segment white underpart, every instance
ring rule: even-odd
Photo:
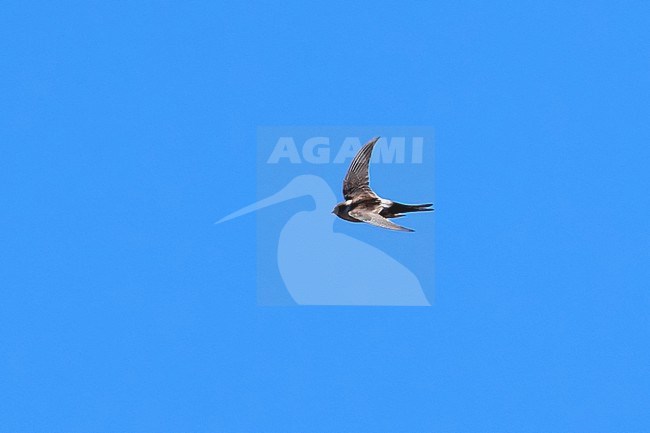
[[[394,203],[390,200],[381,198],[380,201],[380,203],[381,207],[386,208],[388,208]]]

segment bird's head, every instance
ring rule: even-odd
[[[339,203],[333,208],[332,213],[338,216],[347,215],[347,213],[350,209],[349,203],[345,202],[340,202],[342,203]]]

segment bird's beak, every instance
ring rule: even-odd
[[[298,194],[291,188],[285,187],[276,193],[266,198],[262,199],[257,202],[242,208],[222,218],[214,224],[219,224],[226,221],[239,217],[254,211],[301,196],[302,194]]]

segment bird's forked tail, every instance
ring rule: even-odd
[[[432,205],[431,203],[425,204],[421,204],[413,205],[394,202],[390,209],[396,213],[405,213],[414,212],[429,211],[433,211]]]

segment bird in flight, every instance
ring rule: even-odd
[[[413,232],[414,230],[393,223],[389,218],[401,217],[410,212],[433,211],[430,203],[426,204],[412,205],[400,203],[379,197],[369,186],[369,164],[372,151],[379,137],[374,137],[361,148],[352,161],[343,182],[343,193],[345,201],[337,204],[332,212],[340,218],[353,222],[364,222],[376,226],[392,230]]]

